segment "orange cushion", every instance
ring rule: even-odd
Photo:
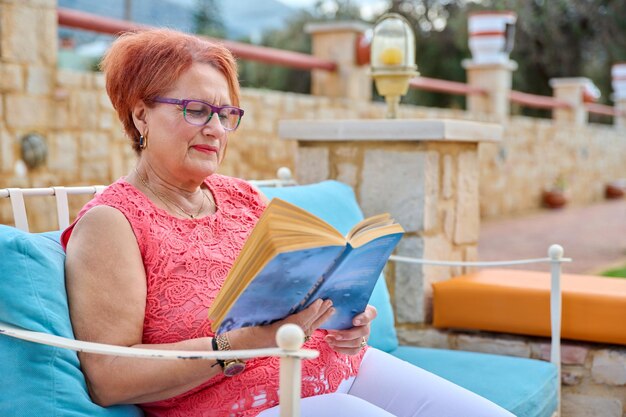
[[[441,328],[461,328],[529,335],[550,336],[550,273],[513,270],[488,269],[433,284],[434,292],[434,326]],[[562,294],[562,338],[626,345],[626,279],[581,275],[563,274],[561,282]]]

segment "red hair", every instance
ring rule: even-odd
[[[101,68],[105,74],[106,88],[109,97],[136,152],[140,152],[139,143],[140,132],[135,127],[132,116],[132,108],[140,101],[144,101],[147,105],[151,105],[151,100],[171,89],[180,76],[195,63],[204,63],[212,65],[224,75],[228,83],[232,105],[239,106],[239,87],[236,62],[230,51],[222,45],[191,35],[168,29],[150,30],[124,33],[114,41],[101,63]]]

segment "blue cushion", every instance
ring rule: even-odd
[[[401,346],[391,354],[442,377],[490,400],[508,410],[518,417],[550,417],[557,408],[557,371],[555,366],[548,362],[523,358],[471,352]]]
[[[118,406],[103,408],[93,403],[89,397],[77,354],[70,350],[46,346],[0,335],[0,356],[2,360],[2,376],[0,380],[0,416],[58,416],[81,417],[134,417],[143,415],[137,406]],[[31,234],[0,224],[0,321],[22,328],[73,338],[73,331],[70,323],[64,277],[64,266],[65,254],[59,242],[60,232],[52,232],[41,234]]]
[[[296,205],[314,214],[327,222],[338,230],[342,234],[346,235],[354,225],[363,219],[363,214],[357,202],[353,191],[348,185],[335,181],[325,181],[308,185],[282,187],[261,187],[261,191],[269,198],[277,197]],[[370,300],[370,304],[376,307],[379,316],[372,322],[371,334],[369,344],[383,351],[390,352],[398,347],[398,341],[394,323],[393,311],[384,277],[381,273]]]

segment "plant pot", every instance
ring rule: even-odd
[[[566,205],[567,201],[567,197],[566,197],[564,192],[560,190],[545,190],[542,194],[542,200],[544,207],[553,209],[560,208]]]
[[[614,184],[607,184],[605,187],[605,198],[608,199],[620,199],[624,197],[624,188]]]

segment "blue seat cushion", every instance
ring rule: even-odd
[[[128,405],[103,408],[93,403],[90,399],[76,352],[15,339],[4,335],[0,335],[0,356],[2,360],[2,376],[0,380],[0,416],[133,417],[141,416],[142,412],[137,406]],[[65,288],[64,271],[65,254],[59,242],[60,232],[52,232],[40,234],[31,234],[0,224],[0,321],[29,330],[48,333],[73,339]]]
[[[558,392],[556,367],[548,362],[524,358],[472,352],[402,346],[390,354],[431,372],[486,398],[508,410],[518,417],[550,417],[556,409]]]
[[[364,218],[361,210],[351,187],[338,181],[329,180],[307,185],[280,187],[261,187],[261,191],[269,198],[277,197],[296,205],[314,214],[334,227],[345,236],[354,225]],[[377,308],[378,316],[372,323],[369,344],[383,351],[390,352],[398,347],[398,341],[394,323],[394,317],[389,295],[384,277],[382,273],[375,287],[369,303]]]

